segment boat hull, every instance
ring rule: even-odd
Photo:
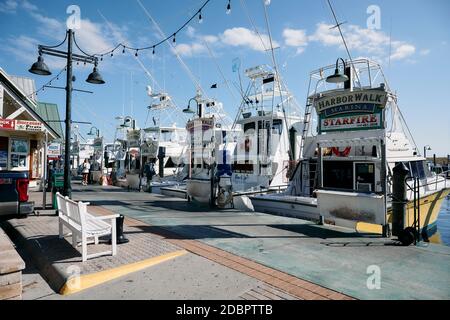
[[[317,204],[306,200],[311,198],[288,196],[279,196],[275,197],[269,196],[257,196],[250,198],[254,207],[255,211],[310,220],[320,220],[320,213]],[[428,195],[420,199],[420,229],[422,235],[431,236],[437,231],[437,221],[442,204],[444,200],[450,193],[450,189],[444,189]],[[359,232],[382,234],[382,226],[368,223],[340,219],[336,219],[333,223],[340,226],[354,228]],[[407,204],[407,211],[405,219],[405,227],[414,225],[414,202],[410,200]],[[392,223],[392,212],[390,208],[387,213],[387,219],[388,223]]]

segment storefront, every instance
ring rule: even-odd
[[[27,89],[34,88],[34,84],[31,79],[12,77],[8,76],[0,67],[0,170],[28,171],[31,180],[39,180],[44,176],[45,160],[48,143],[61,138],[55,129],[47,123],[48,119],[44,119],[41,115],[47,113],[42,111],[48,106],[39,104],[33,97],[32,93],[25,92]],[[27,82],[32,84],[21,88],[19,85]],[[23,81],[19,82],[15,79],[20,79]]]

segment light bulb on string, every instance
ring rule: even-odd
[[[155,52],[155,47],[153,47],[152,53],[154,56]]]
[[[203,23],[203,19],[202,14],[200,9],[199,14],[199,22],[198,20],[199,24],[201,24]]]
[[[174,32],[173,37],[173,42],[175,45],[176,41],[176,35]]]
[[[135,55],[135,57],[138,57],[138,51],[140,50],[136,50]]]
[[[103,55],[101,55],[100,61],[103,61]]]
[[[123,46],[123,48],[122,53],[125,54],[125,46]]]
[[[226,10],[226,14],[230,14],[231,12],[231,0],[229,0],[227,6]]]

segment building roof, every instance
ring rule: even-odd
[[[59,112],[58,105],[53,103],[39,102],[37,102],[37,108],[36,112],[40,115],[40,117],[44,119],[53,130],[63,139],[64,135],[62,127],[60,120],[60,116]]]
[[[21,76],[9,75],[10,80],[13,82],[24,92],[26,96],[30,97],[33,101],[37,101],[36,90],[35,82],[33,79],[26,77]]]
[[[16,97],[16,99],[20,100],[22,104],[26,109],[30,115],[38,121],[43,123],[46,128],[49,132],[54,138],[62,138],[62,136],[57,133],[53,128],[53,127],[49,125],[41,115],[37,113],[38,106],[35,100],[25,94],[24,91],[18,84],[11,80],[11,78],[0,66],[0,82],[5,88],[9,90],[9,94],[11,94]]]

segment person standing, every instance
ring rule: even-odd
[[[83,168],[82,172],[83,178],[82,185],[86,186],[88,183],[88,178],[90,170],[90,164],[86,158],[83,164]]]

